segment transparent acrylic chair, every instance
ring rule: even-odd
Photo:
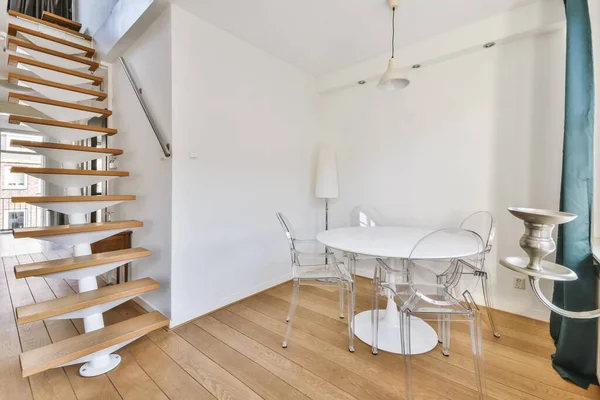
[[[495,222],[492,214],[486,211],[479,211],[470,215],[463,220],[459,226],[460,228],[473,231],[479,234],[483,240],[485,249],[483,264],[480,270],[475,269],[472,265],[460,264],[460,275],[461,279],[460,286],[474,292],[477,283],[481,282],[482,291],[486,307],[486,311],[488,316],[490,327],[495,337],[499,338],[500,334],[495,325],[492,314],[493,306],[492,295],[489,283],[490,274],[486,267],[486,256],[490,253],[495,235]],[[472,279],[467,283],[466,275],[478,275],[482,279]],[[462,261],[464,261],[470,264],[468,258]]]
[[[361,205],[356,207],[351,211],[350,220],[350,226],[359,227],[368,227],[381,226],[384,219],[382,215],[374,207]]]
[[[484,246],[483,241],[477,233],[461,229],[452,228],[436,231],[424,237],[415,245],[401,270],[393,269],[382,259],[378,258],[373,281],[372,334],[373,339],[372,352],[377,355],[378,326],[375,322],[379,320],[379,296],[391,293],[399,308],[400,332],[399,336],[405,368],[405,399],[413,399],[411,367],[411,347],[410,322],[411,318],[420,318],[426,321],[442,321],[441,328],[446,333],[441,335],[444,339],[442,347],[449,352],[450,340],[450,323],[454,321],[463,321],[469,324],[473,359],[479,399],[486,399],[482,341],[481,314],[469,291],[465,291],[460,299],[452,295],[446,286],[438,282],[437,276],[450,269],[457,259],[439,259],[432,261],[428,255],[447,238],[448,234],[459,236],[462,243],[469,243],[473,253],[468,258],[478,268],[483,262]],[[428,269],[419,271],[418,280],[412,270],[419,268],[424,259],[428,261]],[[438,273],[433,272],[432,268],[438,269]]]
[[[334,254],[326,249],[322,252],[317,252],[315,248],[323,246],[313,239],[306,240],[298,239],[289,220],[281,213],[275,214],[285,233],[290,252],[291,260],[293,288],[289,311],[287,319],[288,325],[282,347],[287,348],[290,338],[298,301],[299,291],[301,283],[315,286],[332,285],[337,285],[339,290],[340,318],[344,318],[344,296],[348,295],[347,309],[348,321],[349,351],[354,353],[354,334],[353,327],[355,296],[355,286],[352,277],[342,262],[338,262]],[[300,247],[312,247],[312,251],[299,250]]]
[[[350,217],[350,227],[369,227],[382,226],[384,218],[373,206],[356,206],[351,212]],[[355,277],[356,273],[356,267],[359,260],[374,260],[376,257],[372,257],[354,254],[346,254],[348,261],[348,268],[352,276]]]
[[[479,267],[477,263],[472,262],[469,256],[454,261],[447,270],[440,272],[438,276],[438,283],[442,284],[452,293],[456,296],[466,290],[470,292],[474,292],[481,285],[490,327],[495,337],[499,338],[500,334],[495,326],[492,314],[493,305],[491,292],[489,281],[490,274],[486,267],[486,256],[490,253],[495,235],[495,224],[493,216],[488,211],[478,211],[465,218],[461,223],[459,228],[472,231],[476,233],[482,238],[484,245],[483,261]],[[419,261],[415,261],[420,267],[430,269],[431,262],[424,260]],[[438,340],[442,344],[445,332],[441,327],[442,322],[440,320],[438,332],[441,333]],[[443,354],[448,356],[449,352],[443,349]]]

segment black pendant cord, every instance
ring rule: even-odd
[[[394,58],[395,52],[395,11],[396,7],[393,7],[392,10],[392,47],[391,58]]]

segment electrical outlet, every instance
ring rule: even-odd
[[[525,290],[526,288],[526,280],[525,278],[515,277],[513,281],[513,284],[514,288],[522,290]]]

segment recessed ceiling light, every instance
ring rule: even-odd
[[[416,69],[420,68],[421,66],[421,64],[415,64],[411,66],[411,68]]]
[[[366,81],[364,80],[359,80],[358,83],[360,85],[362,85],[366,83]]]
[[[489,42],[483,45],[485,46],[482,47],[486,48],[490,48],[494,46],[495,46],[496,43],[494,42]]]

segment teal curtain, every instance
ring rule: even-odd
[[[565,116],[562,175],[560,201],[561,210],[577,214],[578,218],[571,222],[560,226],[559,230],[557,250],[557,262],[574,270],[578,276],[578,280],[566,283],[560,282],[555,283],[553,303],[562,308],[573,311],[591,310],[596,308],[596,278],[591,246],[593,190],[594,87],[594,76],[591,28],[587,0],[565,0],[567,28],[566,83]],[[553,357],[553,366],[563,378],[568,379],[580,386],[587,388],[590,383],[598,383],[596,376],[597,320],[576,320],[562,317],[553,313],[551,317],[550,331],[556,346],[556,352]]]

